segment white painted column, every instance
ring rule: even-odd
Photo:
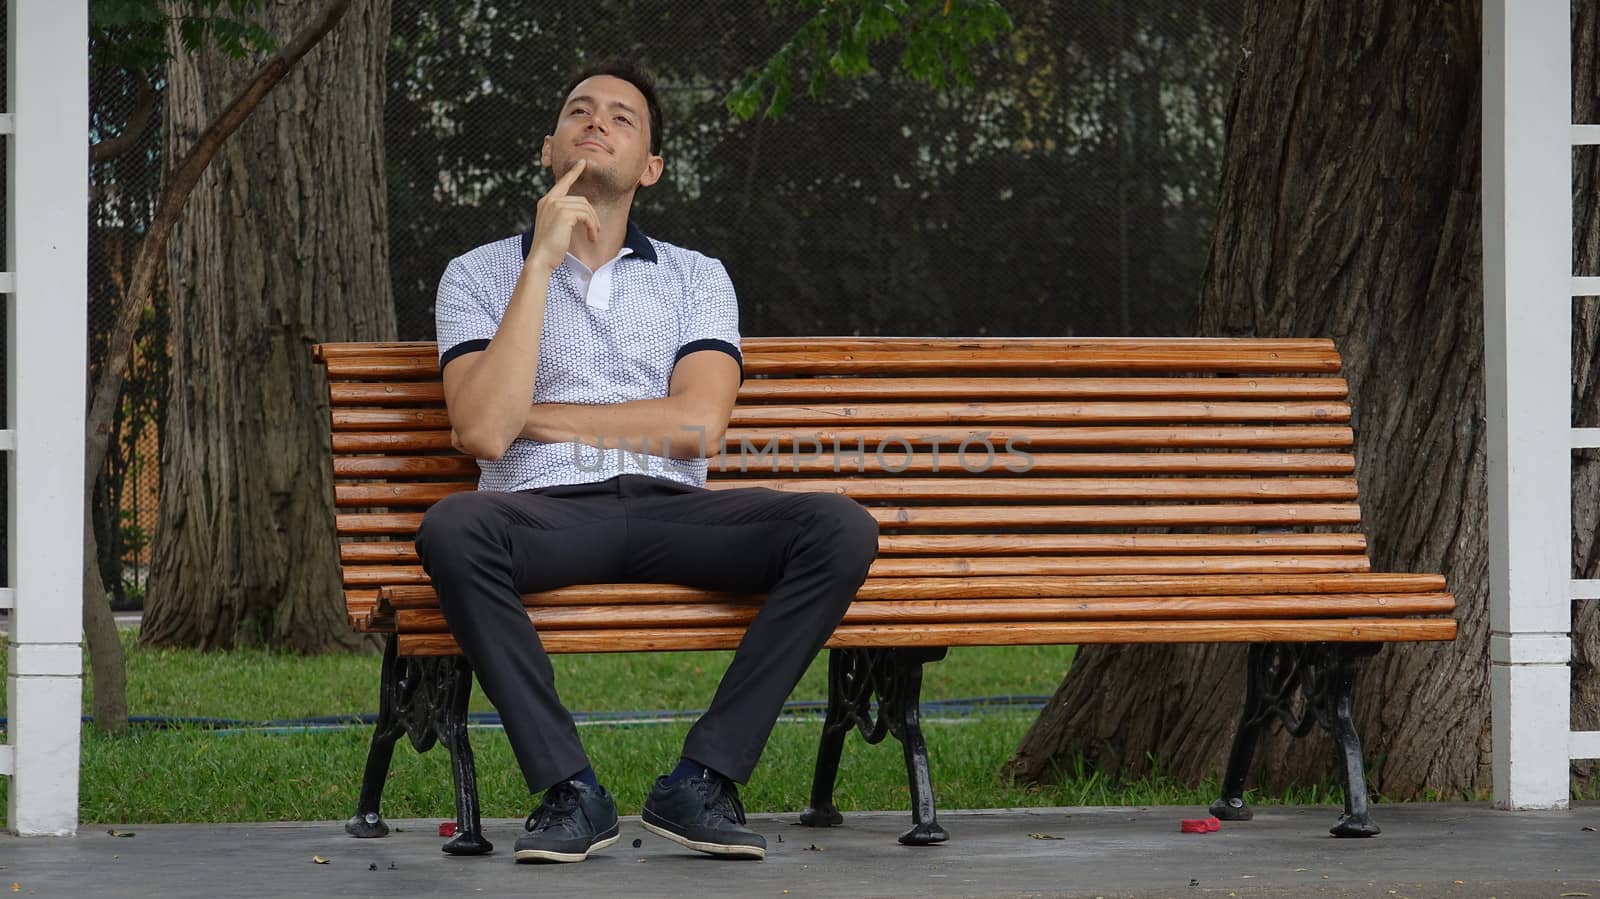
[[[1571,434],[1570,383],[1571,283],[1570,0],[1485,0],[1483,10],[1483,250],[1487,395],[1494,802],[1507,809],[1565,808],[1569,797],[1571,554]]]
[[[7,154],[6,269],[12,276],[7,298],[7,399],[10,422],[8,539],[12,618],[7,691],[10,739],[8,828],[21,835],[71,835],[77,829],[81,672],[82,540],[86,377],[88,110],[88,14],[85,0],[8,0],[7,106],[12,134]]]

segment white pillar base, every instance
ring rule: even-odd
[[[79,674],[20,675],[13,666],[7,680],[7,695],[14,774],[10,780],[7,816],[8,829],[18,836],[71,836],[77,832],[78,780],[80,748],[79,731],[82,685]],[[81,649],[77,644],[33,645],[23,651],[44,649],[55,661],[64,662],[68,654],[80,659]],[[9,654],[14,665],[18,660],[18,647],[14,645]]]
[[[1508,810],[1567,809],[1570,798],[1570,638],[1565,634],[1496,634],[1491,637],[1491,683],[1493,710],[1493,799],[1495,807]]]

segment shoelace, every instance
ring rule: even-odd
[[[733,782],[724,780],[708,773],[704,776],[695,780],[702,786],[701,792],[705,809],[716,811],[742,825],[746,823],[745,812],[736,787]]]
[[[525,830],[529,832],[540,832],[571,819],[577,808],[577,794],[564,784],[559,784],[547,790],[540,805],[533,810],[525,820]]]

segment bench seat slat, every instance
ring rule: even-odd
[[[1079,500],[1119,501],[1166,500],[1253,500],[1354,501],[1358,492],[1354,478],[1136,478],[1122,479],[1076,478],[971,477],[915,478],[890,476],[883,478],[806,479],[713,481],[710,489],[760,487],[787,492],[823,492],[849,496],[860,501],[926,501],[1055,502]],[[428,506],[448,495],[476,489],[474,482],[336,484],[335,503],[340,508],[368,506]]]
[[[1455,601],[1448,592],[1398,595],[1372,594],[1206,597],[1104,597],[1073,599],[855,602],[844,615],[843,624],[890,624],[1247,619],[1251,618],[1310,619],[1451,614]],[[562,630],[748,626],[761,607],[757,597],[747,601],[629,606],[542,607],[527,610],[530,620],[542,633]],[[398,632],[403,634],[448,633],[446,618],[437,608],[398,611]]]
[[[825,644],[830,648],[846,648],[1117,643],[1207,643],[1447,641],[1456,638],[1456,621],[1447,618],[1415,619],[1358,618],[1307,621],[1297,620],[1247,619],[1207,621],[1081,622],[1042,622],[985,624],[851,625],[841,626]],[[545,649],[552,653],[642,651],[723,650],[735,648],[745,633],[742,627],[618,631],[608,630],[553,632],[543,636]],[[447,634],[402,634],[397,637],[399,654],[421,656],[459,654],[454,639]]]
[[[857,601],[892,600],[1033,598],[1056,599],[1113,596],[1202,596],[1370,593],[1436,593],[1446,589],[1441,575],[1365,573],[1287,574],[1042,576],[1030,577],[917,577],[868,579],[857,592]],[[738,595],[674,585],[642,584],[576,585],[523,596],[524,604],[534,606],[661,603],[732,600]],[[432,586],[385,586],[380,592],[386,605],[398,609],[438,606]]]
[[[1023,557],[1013,556],[967,558],[879,558],[872,564],[867,577],[1069,576],[1124,574],[1319,573],[1365,572],[1370,566],[1364,554],[1304,556],[1193,556]],[[346,563],[342,569],[346,586],[373,586],[427,584],[430,579],[412,552],[409,564],[365,565]]]

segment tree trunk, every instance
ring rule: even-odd
[[[345,624],[332,525],[326,387],[308,351],[318,341],[392,339],[395,328],[388,273],[382,119],[388,0],[361,0],[271,93],[209,168],[171,242],[172,370],[162,462],[161,511],[141,640],[148,645],[218,649],[250,643],[313,653],[360,645]],[[247,65],[207,51],[176,56],[170,65],[166,117],[167,158],[177,159],[250,74]],[[272,33],[288,34],[323,5],[312,0],[268,4],[265,24]]]
[[[1444,571],[1458,600],[1459,637],[1454,643],[1393,645],[1365,664],[1357,688],[1358,723],[1376,790],[1392,797],[1415,797],[1427,787],[1447,795],[1480,796],[1490,785],[1488,570],[1480,198],[1481,11],[1471,0],[1442,3],[1255,0],[1246,12],[1212,247],[1201,290],[1199,332],[1219,336],[1331,336],[1342,352],[1351,392],[1363,520],[1374,571]],[[1104,770],[1140,775],[1156,761],[1189,782],[1219,774],[1242,702],[1244,647],[1086,647],[1007,767],[1022,780],[1051,781],[1054,768],[1083,753]],[[1269,788],[1322,781],[1334,772],[1332,742],[1322,737],[1297,741],[1273,728],[1257,755],[1258,783]],[[1595,535],[1600,464],[1578,468],[1578,556],[1590,571],[1599,563]],[[1575,333],[1575,391],[1593,410],[1600,384],[1593,367],[1600,317],[1590,313]],[[1591,622],[1575,644],[1574,697],[1594,707],[1600,660]],[[1575,71],[1588,73],[1592,90],[1596,51],[1592,8],[1576,19]],[[1597,259],[1593,156],[1585,157],[1588,222],[1577,231],[1591,272]]]

